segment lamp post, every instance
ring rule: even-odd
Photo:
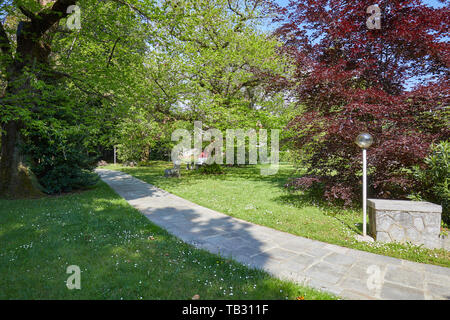
[[[357,136],[355,142],[359,147],[363,149],[363,234],[364,238],[367,234],[366,229],[366,222],[367,200],[367,169],[366,150],[372,145],[373,141],[373,137],[368,133],[362,133]]]

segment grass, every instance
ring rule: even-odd
[[[274,278],[262,271],[248,268],[242,265],[198,249],[184,243],[153,224],[116,194],[105,184],[100,182],[96,187],[80,193],[30,200],[0,200],[0,299],[190,299],[196,294],[202,299],[294,299],[299,296],[309,299],[336,299],[331,295]],[[69,290],[65,285],[70,274],[65,274],[68,265],[78,265],[81,270],[81,290]]]
[[[362,213],[358,210],[353,210],[338,208],[322,203],[315,203],[300,192],[291,193],[285,190],[283,186],[288,178],[294,174],[294,168],[289,165],[280,165],[280,169],[276,175],[264,176],[260,175],[260,166],[225,167],[225,174],[219,175],[202,175],[195,171],[182,170],[182,175],[180,179],[163,177],[164,169],[172,167],[171,163],[163,162],[153,162],[149,167],[135,167],[109,166],[105,168],[120,170],[198,204],[244,220],[301,236],[347,247],[418,262],[426,263],[450,267],[450,253],[443,249],[432,250],[417,246],[394,243],[385,244],[375,243],[362,243],[355,240],[354,236],[362,233]]]

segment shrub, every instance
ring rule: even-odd
[[[306,175],[302,177],[290,179],[285,185],[285,187],[290,188],[302,190],[304,191],[310,189],[314,186],[316,186],[320,183],[320,179],[318,177],[310,175]]]
[[[45,132],[33,133],[29,135],[27,141],[23,146],[26,153],[31,170],[35,175],[44,192],[51,194],[66,192],[93,185],[98,181],[98,176],[91,171],[95,168],[97,158],[89,155],[88,151],[83,143],[87,136],[81,129],[75,128],[68,129],[59,131],[53,130]]]
[[[199,171],[200,173],[205,174],[222,174],[224,173],[223,169],[219,164],[215,163],[211,164],[205,164],[201,166],[200,165]]]
[[[139,167],[147,167],[152,166],[152,161],[139,161],[138,164]]]
[[[282,162],[287,162],[291,163],[294,162],[293,157],[293,156],[290,150],[285,150],[287,151],[279,151],[279,161]]]
[[[450,202],[450,190],[449,186],[450,170],[449,159],[450,145],[450,141],[443,141],[439,143],[432,145],[431,152],[428,157],[425,158],[423,166],[414,166],[412,171],[414,176],[419,184],[421,190],[411,196],[419,199],[423,199],[442,205],[443,210],[442,215],[442,219],[446,224],[450,224],[450,210],[449,206]]]

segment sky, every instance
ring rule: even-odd
[[[443,7],[444,5],[445,4],[437,0],[423,0],[424,3],[434,7]],[[279,5],[283,5],[283,6],[289,3],[289,0],[275,0]],[[376,0],[374,0],[374,4],[376,4]]]
[[[414,86],[427,80],[426,79],[426,78],[425,78],[414,77],[410,78],[405,86],[405,90],[410,90],[414,88]],[[438,8],[443,7],[448,3],[449,3],[449,0],[446,0],[445,3],[442,2],[438,0],[423,0],[423,3],[432,7]],[[273,31],[277,26],[274,24],[269,24],[271,25],[262,26],[262,30],[267,32],[268,31]],[[287,0],[275,0],[276,3],[282,6],[285,6],[291,1]],[[449,37],[445,37],[442,41],[449,41]],[[378,1],[374,0],[373,2],[375,5]]]
[[[442,7],[446,6],[444,5],[446,4],[438,0],[421,0],[424,2],[423,3],[436,8]],[[262,26],[262,30],[267,31],[273,31],[276,27],[276,25],[274,24],[269,24],[271,25]],[[274,0],[275,2],[276,3],[281,6],[284,6],[288,5],[290,1],[288,0]],[[378,1],[374,0],[373,3],[376,4],[377,2]],[[444,1],[448,3],[449,3],[449,0]]]

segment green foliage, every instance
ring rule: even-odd
[[[200,173],[209,175],[212,174],[223,174],[224,172],[222,166],[216,163],[211,163],[213,164],[205,164],[203,165],[198,169]]]
[[[171,133],[174,128],[174,123],[161,123],[155,114],[145,109],[132,107],[133,112],[124,119],[117,126],[117,140],[120,142],[117,146],[117,153],[119,161],[132,161],[167,160],[172,146],[171,141]]]
[[[67,192],[85,187],[94,185],[98,180],[98,176],[91,171],[94,169],[97,158],[90,156],[85,144],[86,134],[80,129],[75,127],[63,130],[56,130],[40,131],[29,134],[27,141],[24,145],[23,148],[28,157],[28,161],[31,169],[36,176],[45,193],[52,194]]]
[[[436,203],[441,204],[443,208],[442,217],[443,221],[448,224],[450,223],[450,190],[449,186],[450,172],[450,165],[449,161],[450,145],[450,141],[442,141],[442,142],[432,145],[430,155],[425,160],[425,165],[422,169],[420,166],[415,166],[412,171],[415,178],[420,183],[421,191],[414,196]]]
[[[294,161],[293,151],[292,153],[289,149],[287,150],[279,151],[279,160],[280,162],[284,162],[293,163]]]
[[[238,0],[200,0],[198,1],[185,1],[181,4],[168,3],[166,19],[157,24],[160,45],[164,50],[152,52],[148,59],[153,62],[152,73],[154,82],[161,84],[161,91],[167,98],[174,97],[178,103],[176,110],[219,130],[226,128],[254,128],[258,119],[267,127],[269,118],[275,118],[269,111],[284,105],[282,92],[265,90],[273,77],[289,74],[289,62],[279,53],[280,43],[277,38],[261,31],[264,18],[269,16],[265,1],[257,2],[250,7],[246,1]],[[283,110],[277,110],[277,114],[283,114]]]
[[[89,148],[111,154],[113,146],[117,146],[117,156],[120,161],[141,161],[167,159],[173,144],[170,134],[177,128],[191,129],[193,120],[202,120],[206,128],[283,128],[286,123],[283,92],[266,90],[272,76],[281,77],[290,72],[286,57],[279,55],[280,43],[275,36],[270,36],[262,27],[270,16],[266,1],[258,2],[251,6],[244,0],[203,0],[176,2],[167,1],[155,2],[150,0],[136,1],[111,1],[81,0],[77,2],[81,9],[81,29],[73,32],[48,32],[52,42],[48,63],[40,71],[39,64],[25,67],[19,85],[31,85],[33,94],[28,90],[2,101],[0,108],[1,122],[17,118],[32,127],[44,127],[55,121],[67,120],[62,117],[69,117],[70,124],[83,123],[90,127]],[[19,20],[26,19],[17,7],[18,3],[34,13],[41,9],[35,0],[8,4],[8,11],[0,5],[0,11],[9,19],[7,31],[9,38],[14,39]],[[65,29],[66,18],[59,22],[59,29]]]

